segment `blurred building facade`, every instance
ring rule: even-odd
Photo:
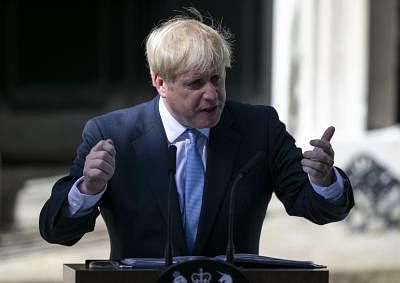
[[[400,105],[398,80],[399,52],[399,3],[394,0],[356,0],[352,1],[285,0],[274,2],[273,27],[272,103],[278,110],[280,116],[303,149],[310,148],[309,140],[321,136],[326,127],[333,124],[337,129],[332,141],[336,153],[335,158],[336,164],[347,171],[353,186],[356,204],[346,221],[351,229],[360,232],[382,232],[400,229],[400,153],[398,149],[400,145]]]
[[[367,151],[400,177],[400,167],[397,161],[400,156],[400,136],[398,124],[400,119],[400,105],[398,79],[399,53],[399,3],[394,0],[357,0],[351,1],[341,0],[329,1],[307,0],[285,0],[274,2],[273,41],[272,102],[277,108],[281,118],[297,139],[300,145],[306,147],[309,139],[319,137],[328,125],[335,125],[337,130],[333,140],[337,151],[336,159],[342,167],[348,164],[351,158],[360,153]]]

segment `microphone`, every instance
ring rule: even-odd
[[[165,266],[170,266],[173,261],[173,257],[172,234],[172,219],[171,204],[173,188],[175,183],[176,161],[176,153],[177,149],[175,145],[168,146],[168,154],[167,158],[168,166],[169,181],[168,194],[168,215],[167,228],[166,243],[164,251],[165,261]]]
[[[235,177],[230,191],[229,200],[228,224],[228,239],[226,251],[226,261],[229,263],[234,264],[234,257],[235,251],[233,237],[234,212],[234,200],[235,190],[240,180],[247,177],[259,164],[265,158],[266,154],[264,151],[259,151],[239,170],[239,174]]]

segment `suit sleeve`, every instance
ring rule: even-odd
[[[301,163],[302,155],[301,149],[296,147],[294,138],[287,132],[284,124],[280,122],[277,114],[274,109],[268,118],[269,126],[268,144],[269,146],[269,160],[270,176],[272,176],[272,184],[278,198],[283,204],[286,210],[289,215],[304,217],[317,224],[323,224],[341,220],[345,218],[354,204],[353,194],[350,182],[346,175],[342,170],[338,169],[344,180],[344,196],[345,200],[340,205],[330,202],[315,192],[310,183],[307,175],[302,169]]]
[[[90,213],[84,216],[74,218],[66,217],[62,211],[68,204],[68,194],[75,181],[83,175],[83,169],[86,156],[97,142],[103,138],[101,131],[94,120],[89,120],[85,127],[82,136],[83,141],[79,147],[72,167],[71,167],[69,175],[57,181],[52,189],[51,196],[44,205],[41,211],[39,219],[39,227],[41,235],[45,240],[51,243],[55,243],[69,246],[75,244],[87,232],[93,231],[95,224],[96,217],[100,214],[97,207]]]

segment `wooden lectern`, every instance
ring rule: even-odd
[[[155,283],[160,275],[161,270],[151,269],[138,269],[116,270],[95,270],[86,268],[84,264],[64,264],[63,273],[63,283],[146,283]],[[250,283],[325,283],[329,283],[329,273],[328,269],[242,269],[243,273]]]

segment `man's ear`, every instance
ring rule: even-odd
[[[157,74],[155,74],[152,79],[154,87],[156,88],[161,97],[166,97],[166,93],[167,87],[165,80]]]

